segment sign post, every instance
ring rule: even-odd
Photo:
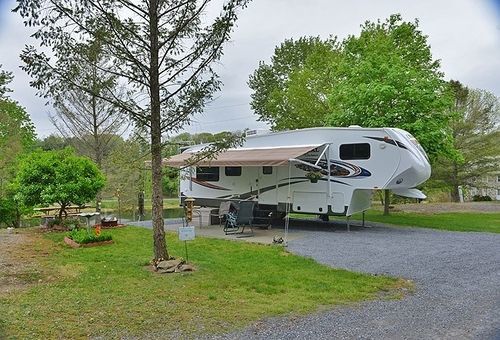
[[[195,238],[195,227],[193,226],[184,226],[178,228],[178,232],[179,238],[180,241],[184,241],[185,245],[186,259],[186,263],[188,260],[188,254],[187,241],[190,240],[194,240]]]

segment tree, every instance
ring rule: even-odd
[[[102,194],[108,197],[115,196],[118,191],[120,194],[120,200],[121,206],[125,209],[132,210],[136,207],[138,194],[145,190],[144,185],[144,178],[145,162],[149,157],[149,153],[143,149],[133,136],[126,140],[117,140],[115,147],[111,150],[110,154],[104,161],[103,166],[106,172],[107,182]]]
[[[327,118],[330,125],[346,126],[356,124],[368,127],[381,127],[388,126],[401,128],[410,132],[417,138],[430,157],[434,159],[441,154],[451,157],[455,156],[449,125],[452,116],[449,110],[452,99],[440,68],[439,60],[433,60],[426,36],[419,30],[418,22],[404,22],[400,15],[393,15],[384,22],[365,22],[359,37],[351,36],[342,42],[343,57],[337,69],[335,85],[329,95],[329,99],[332,110]]]
[[[311,38],[312,48],[305,50],[301,44],[284,43],[289,49],[277,49],[273,61],[276,65],[269,67],[261,64],[249,83],[254,90],[252,105],[261,119],[270,122],[277,130],[308,127],[320,125],[339,126],[360,125],[366,127],[397,127],[407,130],[417,138],[433,161],[440,155],[455,159],[458,154],[454,151],[449,125],[452,115],[449,109],[452,98],[442,74],[439,61],[433,59],[426,37],[419,29],[419,22],[404,22],[400,15],[393,15],[383,22],[367,22],[362,26],[360,36],[350,36],[337,45],[334,40],[316,44],[316,38]],[[299,54],[304,63],[295,63],[295,67],[281,68],[281,60],[285,60]],[[385,192],[385,210],[388,214],[389,192]],[[274,75],[274,68],[284,71],[278,76]],[[317,59],[318,51],[323,51],[325,57]],[[299,108],[302,102],[310,103]],[[258,85],[265,90],[257,90]]]
[[[149,134],[152,160],[151,166],[153,189],[152,193],[154,256],[156,260],[169,257],[167,250],[163,223],[162,174],[162,133],[179,131],[189,121],[191,116],[199,111],[222,85],[210,64],[221,57],[223,44],[227,41],[237,18],[237,11],[247,4],[248,0],[229,0],[225,2],[219,15],[210,23],[205,15],[209,9],[210,0],[198,1],[188,1],[176,0],[170,1],[152,0],[144,2],[135,2],[127,0],[18,0],[17,10],[25,19],[25,24],[37,27],[35,37],[52,50],[56,62],[32,46],[26,47],[22,55],[26,71],[35,78],[32,83],[44,96],[56,78],[61,77],[71,84],[71,69],[65,66],[71,65],[73,56],[77,53],[78,44],[96,39],[100,42],[107,63],[101,67],[101,71],[116,76],[119,83],[128,84],[134,95],[125,100],[110,93],[101,95],[102,99],[111,103],[130,116],[136,124],[147,128]],[[83,84],[72,84],[89,93],[89,87]]]
[[[6,93],[10,92],[12,91],[8,88],[8,84],[12,81],[13,77],[12,73],[4,70],[1,70],[2,66],[2,64],[0,64],[0,99],[4,97]]]
[[[110,152],[116,140],[116,135],[122,135],[128,126],[127,118],[120,109],[101,97],[112,95],[123,99],[127,94],[123,87],[118,85],[116,76],[107,74],[101,70],[106,63],[100,42],[95,40],[87,44],[80,44],[71,62],[71,67],[74,79],[69,83],[63,78],[57,78],[62,84],[54,83],[50,90],[50,94],[54,101],[55,114],[50,116],[52,122],[61,134],[67,138],[80,153],[89,157],[102,169],[104,159]],[[90,92],[81,89],[87,86],[89,87]]]
[[[355,124],[367,127],[393,126],[402,128],[414,134],[432,158],[440,154],[454,155],[448,124],[452,117],[449,108],[452,98],[442,74],[439,61],[433,59],[426,37],[419,29],[419,22],[404,22],[400,15],[393,15],[383,22],[367,22],[363,25],[359,36],[350,36],[339,43],[334,38],[323,41],[315,37],[287,40],[275,50],[271,65],[260,63],[259,68],[250,76],[249,85],[254,90],[251,105],[261,119],[270,123],[275,130],[291,129],[325,125],[336,126],[347,126]]]
[[[37,147],[45,151],[57,150],[61,150],[73,144],[68,138],[63,137],[53,134],[52,134],[42,139],[44,140],[37,140],[37,144],[36,142]]]
[[[0,224],[6,224],[7,226],[18,227],[20,224],[21,215],[23,208],[13,198],[16,192],[12,185],[17,170],[18,158],[25,153],[31,150],[35,141],[35,134],[34,127],[26,110],[17,103],[6,96],[5,95],[8,84],[12,79],[11,74],[0,70],[0,176]]]
[[[462,157],[453,159],[439,158],[433,178],[444,183],[450,189],[452,200],[456,202],[460,202],[459,191],[459,186],[474,186],[476,181],[490,172],[497,170],[500,165],[500,98],[484,90],[469,89],[457,81],[450,81],[450,86],[453,92],[455,100],[450,110],[455,113],[456,117],[451,123],[451,127],[454,140],[454,146]]]
[[[92,200],[100,190],[104,187],[105,181],[104,177],[95,164],[89,158],[76,156],[72,149],[66,149],[59,151],[39,151],[31,153],[20,162],[16,180],[17,193],[16,198],[25,205],[31,207],[38,205],[47,205],[57,203],[61,206],[59,214],[60,218],[66,214],[65,209],[72,204],[82,205]]]
[[[291,39],[287,40],[275,49],[270,65],[260,62],[258,67],[250,77],[248,84],[253,91],[251,105],[261,121],[269,122],[274,130],[282,130],[324,125],[326,116],[330,111],[327,94],[332,86],[330,67],[339,57],[338,44],[335,39],[323,41],[318,37],[303,37],[295,41]]]

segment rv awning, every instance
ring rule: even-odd
[[[203,166],[277,166],[286,165],[290,159],[296,158],[307,153],[323,144],[316,145],[285,147],[260,148],[250,149],[234,149],[225,151],[219,154],[213,159],[200,160],[196,165]],[[163,160],[163,165],[174,167],[182,167],[188,165],[188,159],[194,156],[194,153],[182,153]]]

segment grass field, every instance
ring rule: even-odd
[[[485,232],[500,233],[500,213],[480,213],[464,212],[442,213],[427,214],[423,213],[397,212],[391,212],[389,216],[383,216],[383,212],[379,210],[368,210],[365,216],[366,220],[390,224],[406,226],[412,226],[453,231],[471,232]],[[355,214],[352,219],[362,219],[361,214]]]
[[[146,266],[152,251],[151,230],[128,227],[111,231],[115,244],[101,247],[78,249],[71,249],[62,244],[64,234],[56,233],[41,235],[33,249],[24,247],[18,250],[23,257],[37,262],[37,273],[27,273],[28,279],[35,275],[33,286],[24,290],[0,294],[0,338],[79,338],[91,336],[102,336],[106,338],[137,337],[190,337],[207,333],[218,333],[232,330],[264,317],[288,313],[306,313],[325,306],[349,303],[383,296],[396,297],[401,296],[401,288],[411,286],[407,281],[381,276],[374,276],[333,269],[319,264],[310,259],[292,255],[279,247],[201,238],[189,243],[189,257],[198,269],[195,273],[161,275],[149,271]],[[184,255],[184,244],[178,241],[176,235],[168,234],[169,249],[173,255]]]

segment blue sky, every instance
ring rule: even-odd
[[[493,5],[496,9],[497,11],[497,15],[500,16],[500,0],[491,0],[493,4]]]
[[[435,58],[440,59],[446,79],[459,80],[471,87],[485,89],[500,97],[500,0],[421,0],[417,1],[397,0],[253,0],[241,14],[235,31],[218,68],[219,73],[225,85],[214,103],[208,106],[203,114],[197,116],[187,131],[192,132],[232,130],[248,128],[265,128],[264,124],[257,121],[249,106],[251,92],[247,85],[248,77],[255,69],[261,60],[268,62],[276,46],[286,38],[310,35],[325,37],[336,35],[342,38],[350,34],[358,34],[360,24],[366,20],[383,19],[394,13],[401,13],[406,21],[419,18],[421,28],[429,37],[432,52]],[[29,87],[29,78],[19,68],[19,55],[25,44],[30,44],[30,30],[24,27],[18,15],[9,11],[15,6],[15,0],[0,0],[0,62],[4,68],[15,73],[12,97],[27,108],[41,137],[56,131],[47,118],[51,108],[44,106],[45,100],[36,97],[34,90]]]

